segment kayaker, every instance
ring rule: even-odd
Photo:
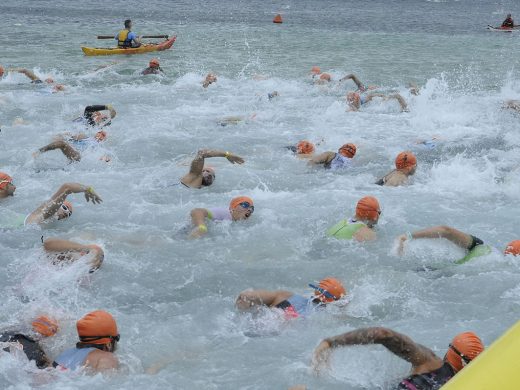
[[[157,58],[154,58],[150,60],[149,65],[148,67],[144,69],[141,73],[143,75],[147,75],[152,74],[157,75],[163,73],[163,71]]]
[[[129,20],[125,20],[124,25],[125,28],[118,33],[115,38],[118,42],[118,48],[136,48],[141,46],[141,38],[137,36],[134,32],[131,31],[132,25],[132,21],[128,19]]]
[[[197,238],[201,237],[207,233],[208,229],[206,225],[206,219],[213,221],[239,221],[248,219],[253,214],[255,209],[254,204],[252,199],[246,196],[240,196],[232,199],[228,208],[221,207],[219,208],[196,208],[191,211],[191,215],[192,223],[195,227],[190,234],[190,238]]]
[[[311,297],[307,297],[284,290],[277,290],[273,291],[265,290],[246,290],[241,292],[236,300],[235,304],[238,310],[243,311],[255,311],[262,307],[266,307],[281,310],[286,318],[306,317],[318,310],[325,307],[329,303],[339,300],[346,296],[346,291],[342,283],[337,278],[329,277],[321,280],[318,285],[308,284],[314,291]]]
[[[371,93],[367,95],[361,94],[357,92],[349,92],[346,97],[347,102],[349,107],[348,111],[359,111],[361,106],[371,101],[375,98],[378,97],[383,99],[383,101],[387,101],[393,99],[397,101],[401,107],[401,112],[408,112],[408,108],[406,102],[403,97],[399,94],[385,95],[381,93]]]
[[[515,27],[513,19],[511,14],[507,14],[506,18],[501,25],[502,28],[513,28]]]
[[[2,350],[6,352],[13,353],[18,350],[23,353],[29,361],[34,361],[37,368],[44,369],[51,366],[52,362],[46,354],[39,342],[45,337],[49,337],[55,335],[59,329],[58,323],[53,319],[43,315],[35,318],[32,322],[32,330],[25,326],[7,329],[0,331],[0,342],[2,345]]]
[[[351,162],[356,153],[356,146],[351,143],[347,143],[340,147],[337,153],[331,151],[325,152],[313,157],[309,160],[309,164],[318,165],[323,165],[326,169],[330,169],[334,170],[347,168],[351,167],[352,162]]]
[[[344,346],[379,344],[385,347],[391,352],[412,365],[410,376],[404,379],[397,385],[396,389],[437,390],[459,372],[484,350],[484,345],[478,336],[472,332],[466,332],[456,335],[449,345],[446,353],[442,359],[436,355],[432,350],[414,341],[407,336],[387,328],[378,327],[362,328],[333,337],[324,339],[315,350],[312,364],[314,369],[318,374],[323,368],[328,367],[331,353],[333,349]]]
[[[107,134],[105,131],[101,130],[96,133],[92,138],[82,133],[69,137],[65,139],[63,136],[59,136],[56,140],[45,146],[40,148],[37,152],[33,153],[33,157],[36,157],[43,153],[58,149],[68,158],[70,162],[77,162],[81,160],[81,153],[89,148],[96,147],[101,142],[105,141]],[[104,156],[106,162],[110,161],[110,157]]]
[[[203,149],[204,150],[199,150],[196,156],[191,163],[190,170],[180,181],[184,186],[194,188],[199,188],[212,185],[215,179],[215,169],[211,167],[204,167],[204,162],[206,158],[221,157],[225,157],[230,163],[235,164],[235,163],[242,164],[244,163],[244,159],[227,151]]]
[[[55,238],[47,238],[43,244],[44,250],[47,256],[51,261],[53,265],[60,265],[69,264],[79,260],[82,256],[91,255],[89,274],[92,273],[100,268],[104,259],[104,250],[99,246],[94,244],[86,245],[67,240]]]
[[[102,199],[97,195],[91,186],[87,186],[77,183],[65,183],[54,193],[50,199],[46,201],[31,213],[26,216],[23,214],[8,212],[4,212],[0,213],[0,228],[19,228],[31,224],[42,224],[53,221],[66,219],[72,215],[73,208],[71,203],[66,200],[67,196],[74,193],[84,193],[86,201],[95,204],[101,203]]]
[[[374,197],[370,196],[366,196],[358,200],[355,211],[355,216],[351,218],[341,220],[326,231],[327,236],[342,239],[352,240],[353,239],[360,242],[375,240],[377,237],[375,229],[381,214],[381,209],[378,200]]]
[[[15,190],[16,192],[16,187],[13,183],[13,181],[12,177],[7,174],[3,172],[0,172],[0,199],[2,199],[6,198],[10,196],[14,196]]]
[[[411,176],[415,173],[417,165],[417,160],[414,154],[410,151],[406,151],[398,154],[395,160],[395,165],[396,169],[387,174],[376,182],[375,184],[386,186],[400,186],[406,184]]]
[[[116,322],[111,314],[105,311],[97,310],[87,314],[76,323],[77,332],[80,340],[76,346],[61,353],[53,362],[53,366],[60,370],[68,370],[73,371],[84,367],[88,372],[95,373],[119,369],[119,361],[117,357],[114,353],[120,338]]]
[[[466,251],[466,255],[453,263],[458,264],[463,264],[475,258],[487,255],[493,252],[500,253],[499,251],[490,245],[486,244],[479,238],[448,226],[436,226],[420,230],[403,234],[398,237],[398,252],[401,256],[404,251],[404,247],[405,243],[417,239],[436,239],[443,238],[450,241]],[[516,240],[509,243],[504,250],[504,254],[516,256],[520,255],[520,240]]]

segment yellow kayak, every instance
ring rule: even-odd
[[[176,36],[174,36],[160,43],[156,44],[144,44],[139,47],[135,48],[100,48],[80,47],[86,56],[112,55],[119,54],[138,54],[157,51],[161,51],[166,50],[171,48],[176,39]]]

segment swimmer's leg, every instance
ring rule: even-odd
[[[57,140],[39,149],[39,152],[42,153],[56,149],[60,149],[67,158],[72,162],[76,162],[81,160],[81,154],[70,145],[70,144],[63,140]]]

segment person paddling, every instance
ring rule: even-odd
[[[141,38],[137,36],[134,32],[131,31],[132,25],[132,21],[128,18],[124,23],[125,28],[118,33],[115,38],[118,42],[118,48],[136,48],[141,46]]]
[[[515,27],[513,19],[511,14],[507,14],[506,19],[502,22],[501,27],[504,28],[513,28]]]

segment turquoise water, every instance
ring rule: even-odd
[[[395,254],[394,239],[403,232],[443,223],[475,235],[502,251],[508,242],[519,237],[519,116],[501,109],[504,99],[520,99],[517,50],[520,35],[487,32],[486,24],[497,25],[508,11],[519,15],[516,2],[463,1],[181,2],[104,2],[10,1],[0,4],[0,21],[5,28],[0,43],[0,64],[6,67],[25,67],[66,85],[65,93],[53,94],[29,84],[24,76],[8,74],[0,83],[0,170],[11,173],[18,188],[15,197],[1,202],[1,214],[30,212],[66,181],[91,184],[105,201],[100,205],[86,204],[81,196],[70,197],[76,208],[71,220],[40,229],[0,230],[3,299],[0,323],[3,327],[26,322],[42,310],[57,316],[63,331],[43,344],[51,357],[76,343],[75,320],[90,310],[106,309],[116,316],[122,339],[117,353],[124,366],[123,374],[111,378],[59,375],[51,379],[25,374],[28,366],[8,356],[0,355],[1,387],[26,388],[40,383],[42,388],[157,388],[251,389],[282,388],[305,382],[312,388],[351,389],[386,389],[407,374],[408,365],[379,348],[352,348],[336,352],[331,371],[316,379],[308,367],[312,351],[322,338],[363,326],[387,326],[407,334],[442,356],[450,339],[459,331],[475,330],[488,345],[517,320],[520,291],[518,262],[495,253],[456,268],[448,265],[464,254],[449,243],[433,241],[414,242],[402,259]],[[247,288],[283,289],[310,295],[307,284],[332,275],[342,279],[349,293],[349,305],[332,307],[306,321],[282,324],[268,312],[258,318],[238,315],[233,305],[238,293]],[[86,105],[112,103],[118,112],[103,148],[86,153],[80,163],[71,165],[56,151],[34,159],[31,154],[58,133],[75,129],[70,122]],[[139,73],[155,54],[114,57],[84,57],[79,46],[108,46],[114,42],[95,40],[97,34],[115,34],[126,17],[132,17],[137,33],[178,35],[173,50],[157,54],[167,76],[142,78]],[[337,79],[353,71],[366,83],[403,94],[411,111],[400,115],[397,105],[375,102],[358,113],[346,113],[344,97],[354,84],[312,85],[308,72],[316,64]],[[85,281],[85,264],[55,271],[41,254],[41,235],[103,245],[106,253],[104,268]],[[207,240],[187,241],[184,234],[192,207],[226,206],[231,198],[244,193],[255,200],[255,215],[244,224],[211,226]],[[376,195],[382,206],[377,242],[364,245],[325,239],[325,229],[353,213],[356,201],[364,195]],[[348,141],[359,147],[352,171],[338,173],[309,168],[281,148],[304,138],[323,142],[318,151],[335,150]],[[169,186],[187,171],[189,162],[199,148],[227,149],[246,158],[244,166],[232,166],[222,159],[210,160],[217,169],[217,180],[211,188],[198,191]],[[371,183],[390,170],[397,153],[412,147],[420,164],[412,186],[385,189]],[[217,122],[225,116],[255,117],[236,126],[221,127]],[[219,81],[205,90],[199,86],[208,71],[217,73]],[[413,146],[416,139],[440,138],[432,150]],[[156,376],[146,375],[146,369],[158,361],[168,363]],[[411,96],[405,87],[411,81],[421,86],[421,96]],[[270,22],[279,11],[285,19],[281,26]],[[113,156],[110,165],[98,160],[104,153]],[[268,102],[267,92],[278,90],[278,98]]]

